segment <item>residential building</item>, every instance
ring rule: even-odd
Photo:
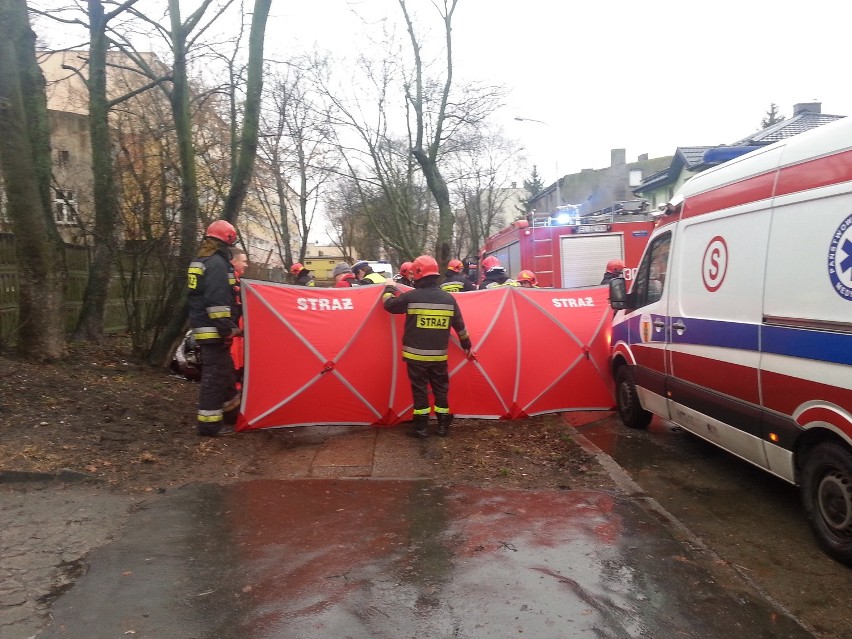
[[[110,125],[115,139],[113,153],[122,219],[120,225],[120,240],[142,242],[167,234],[178,237],[180,182],[171,112],[165,94],[157,87],[123,102],[110,112]],[[88,115],[88,95],[85,83],[88,55],[86,51],[39,52],[39,63],[46,80],[46,91],[54,169],[54,211],[61,236],[68,243],[89,244],[93,237],[93,187]],[[196,105],[197,164],[200,208],[199,231],[220,214],[229,181],[229,127],[218,114],[214,95]],[[270,172],[258,156],[255,174],[238,225],[251,262],[270,267],[283,267],[276,228],[282,218],[287,220],[291,237],[298,238],[298,229],[289,217],[280,215],[277,193],[263,188]],[[134,63],[121,53],[112,52],[108,58],[107,95],[112,99],[138,89],[147,83],[147,77],[133,70]],[[142,53],[143,62],[156,72],[169,72],[153,53]],[[0,213],[0,232],[11,230],[9,222]]]
[[[321,245],[314,243],[309,243],[306,248],[306,253],[303,265],[312,272],[317,279],[322,280],[332,280],[332,270],[337,263],[344,260],[344,256],[343,252],[339,247],[332,245]]]
[[[556,183],[547,187],[529,202],[538,216],[556,213],[559,207],[570,205],[583,215],[609,208],[617,203],[633,199],[632,189],[640,185],[644,177],[658,172],[671,163],[672,157],[666,157],[649,159],[647,154],[640,155],[635,162],[626,162],[626,149],[611,149],[611,166],[600,169],[584,169],[579,173],[561,176]]]
[[[682,184],[694,174],[710,167],[754,149],[798,134],[844,117],[840,115],[822,114],[820,102],[796,103],[793,108],[793,116],[751,134],[728,145],[716,146],[694,146],[678,147],[668,166],[653,174],[646,177],[638,187],[633,189],[634,194],[647,200],[651,208],[656,208],[669,201]]]

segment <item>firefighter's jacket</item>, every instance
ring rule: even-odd
[[[425,363],[446,361],[451,327],[456,331],[462,348],[468,351],[471,347],[471,342],[465,327],[459,307],[453,296],[439,288],[437,283],[410,290],[395,297],[389,290],[384,295],[384,307],[388,312],[396,314],[406,314],[404,332],[402,340],[402,356],[404,360]]]
[[[465,275],[451,271],[447,271],[444,282],[441,284],[441,288],[447,292],[454,293],[477,290],[476,288]]]
[[[306,269],[303,269],[295,279],[294,282],[295,285],[306,286],[315,286],[315,279],[312,273]]]
[[[488,289],[503,286],[520,286],[520,284],[515,280],[508,277],[503,269],[497,269],[495,268],[486,273],[485,277],[480,285],[480,290]]]
[[[193,335],[198,344],[219,343],[239,333],[235,295],[234,288],[237,282],[230,260],[230,252],[225,244],[212,238],[206,238],[202,244],[198,257],[189,265],[187,277],[189,313],[189,320]]]
[[[359,283],[360,285],[379,284],[383,284],[387,281],[382,275],[372,272],[367,274],[361,279]]]

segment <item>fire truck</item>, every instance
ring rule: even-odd
[[[605,209],[584,215],[580,213],[580,207],[574,205],[562,206],[552,213],[531,213],[488,238],[478,260],[492,255],[498,258],[510,277],[516,277],[522,269],[535,272],[540,287],[572,288],[600,284],[608,261],[612,259],[622,259],[625,264],[624,276],[626,280],[632,280],[647,242],[655,226],[655,219],[644,200],[615,202]],[[475,282],[481,280],[482,274],[473,274]]]

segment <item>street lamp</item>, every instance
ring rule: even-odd
[[[561,178],[558,167],[558,158],[555,161],[555,170],[557,175],[555,185],[556,183],[556,206],[558,207],[562,205],[561,185],[560,184]],[[515,116],[514,120],[521,122],[531,122],[541,124],[549,128],[551,128],[547,122],[541,120],[530,118]]]

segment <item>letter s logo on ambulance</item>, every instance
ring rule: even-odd
[[[702,266],[702,277],[705,288],[710,292],[715,292],[720,288],[724,280],[726,274],[728,262],[728,250],[725,240],[720,236],[716,236],[709,242],[704,254]]]
[[[839,295],[848,301],[852,301],[852,214],[842,221],[836,232],[832,236],[828,256],[828,271],[832,286]]]

